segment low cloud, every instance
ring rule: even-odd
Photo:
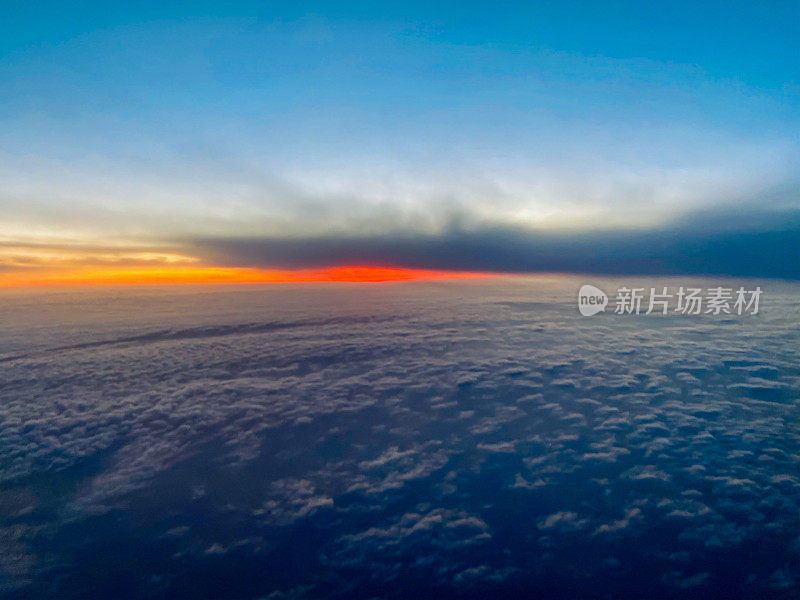
[[[484,225],[464,226],[457,222],[436,233],[402,233],[362,236],[335,235],[299,237],[224,237],[191,239],[191,251],[210,263],[230,266],[302,268],[349,264],[382,265],[429,269],[508,272],[581,272],[607,274],[645,274],[656,275],[695,274],[772,277],[800,279],[796,248],[800,247],[800,210],[736,210],[694,212],[662,227],[648,229],[577,232],[548,232],[504,225]]]

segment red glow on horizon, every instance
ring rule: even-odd
[[[478,278],[491,276],[490,274],[482,273],[450,271],[440,271],[387,267],[357,266],[340,266],[319,270],[294,272],[290,277],[295,281],[361,282],[383,282],[400,281],[446,279]]]
[[[211,267],[110,268],[85,269],[78,271],[21,271],[0,274],[0,287],[76,286],[85,285],[174,284],[238,283],[308,283],[319,282],[342,283],[369,283],[436,280],[475,279],[496,276],[491,273],[413,269],[406,268],[349,265],[316,269],[293,270]]]

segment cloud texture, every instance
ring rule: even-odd
[[[242,598],[464,597],[537,592],[551,597],[792,598],[797,593],[800,433],[797,420],[799,382],[794,285],[766,282],[762,313],[751,317],[579,317],[573,302],[578,279],[543,279],[393,286],[251,288],[200,293],[139,291],[103,300],[93,314],[65,320],[76,302],[85,307],[84,291],[33,302],[24,295],[9,297],[3,308],[15,317],[3,334],[0,485],[0,594],[9,598],[176,598],[190,594]],[[621,280],[604,279],[594,283],[612,290]],[[42,328],[25,327],[32,314]],[[104,326],[84,329],[82,319]],[[41,306],[51,306],[53,326]]]

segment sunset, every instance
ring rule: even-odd
[[[94,267],[90,269],[39,273],[9,274],[0,279],[0,286],[24,287],[29,286],[55,286],[105,284],[109,285],[130,284],[166,284],[255,283],[347,282],[378,282],[426,280],[462,279],[489,277],[491,273],[475,273],[455,271],[442,271],[366,266],[345,266],[311,270],[270,270],[247,268],[183,267],[171,266],[160,268],[112,268]]]
[[[800,588],[800,3],[700,1],[360,2],[3,0],[0,20],[0,600],[459,600],[536,598],[546,600],[797,600]]]

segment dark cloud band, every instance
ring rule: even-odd
[[[571,272],[662,275],[695,274],[765,277],[800,279],[800,210],[732,215],[711,213],[695,214],[664,227],[647,230],[570,233],[537,232],[508,226],[452,227],[436,234],[407,233],[369,236],[329,236],[297,238],[209,238],[192,240],[194,251],[209,261],[230,266],[305,268],[345,264],[384,265],[429,269],[507,272]]]

